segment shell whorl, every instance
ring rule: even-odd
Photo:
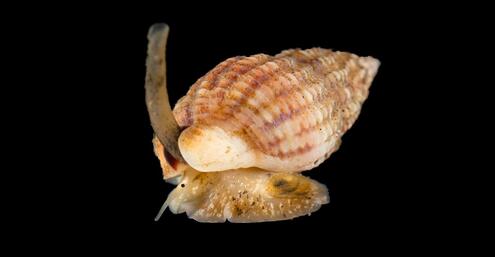
[[[260,54],[247,57],[236,57],[225,60],[193,84],[187,95],[180,99],[174,109],[174,115],[180,127],[187,127],[200,124],[217,126],[243,137],[248,144],[264,155],[258,167],[274,170],[299,171],[310,169],[318,165],[337,149],[342,135],[357,119],[361,106],[368,94],[368,90],[379,66],[379,61],[371,57],[359,57],[351,53],[339,52],[318,48],[305,50],[293,49],[284,51],[275,56]]]

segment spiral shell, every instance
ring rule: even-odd
[[[179,148],[187,163],[199,171],[217,171],[241,168],[257,167],[271,171],[290,172],[297,172],[311,169],[317,166],[337,150],[343,133],[350,128],[358,116],[363,102],[367,97],[369,88],[379,66],[379,61],[371,57],[362,57],[349,53],[316,48],[306,50],[294,49],[284,51],[275,56],[260,54],[247,57],[242,56],[228,59],[218,65],[195,83],[184,97],[179,100],[173,111],[177,123],[183,130],[179,139]]]

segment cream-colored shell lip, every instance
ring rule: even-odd
[[[245,168],[252,167],[255,162],[256,156],[247,143],[241,138],[233,133],[229,133],[217,126],[199,126],[193,125],[182,132],[179,138],[179,148],[185,160],[190,166],[199,171],[206,172],[213,172],[231,169]]]

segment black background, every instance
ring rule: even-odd
[[[383,9],[366,6],[342,6],[299,3],[273,7],[262,4],[232,6],[228,9],[206,5],[193,5],[175,9],[166,5],[135,9],[131,6],[118,6],[111,8],[68,8],[54,16],[36,22],[38,29],[32,36],[32,49],[41,53],[45,62],[37,67],[48,69],[52,76],[40,91],[57,99],[43,102],[49,108],[40,112],[50,114],[41,124],[54,122],[45,131],[54,137],[43,138],[43,145],[55,145],[56,153],[38,150],[31,161],[42,155],[51,158],[40,158],[52,168],[41,176],[50,183],[42,186],[43,190],[33,196],[39,202],[36,222],[47,225],[60,224],[71,232],[88,229],[92,236],[106,236],[105,232],[131,238],[147,235],[180,239],[191,234],[204,238],[215,232],[226,238],[234,239],[254,231],[260,241],[286,237],[313,241],[312,237],[324,238],[331,242],[335,238],[366,241],[407,243],[406,237],[416,231],[427,237],[423,224],[438,219],[431,205],[432,195],[426,193],[435,180],[432,172],[438,165],[430,163],[435,147],[427,144],[426,132],[436,135],[432,120],[442,119],[441,108],[430,108],[433,92],[441,89],[435,83],[438,78],[429,73],[430,66],[443,57],[439,50],[443,45],[436,39],[447,35],[451,27],[440,19],[435,23],[428,22],[439,10],[406,6],[389,6]],[[163,181],[158,160],[154,155],[151,140],[153,135],[144,100],[145,63],[148,27],[157,22],[169,23],[170,29],[167,54],[168,87],[171,102],[175,103],[195,81],[223,60],[232,56],[262,53],[274,55],[285,49],[320,47],[350,52],[363,56],[373,56],[382,62],[359,119],[344,136],[340,149],[321,165],[304,174],[328,186],[331,202],[312,215],[288,221],[254,224],[202,224],[190,219],[184,214],[174,215],[167,211],[159,222],[152,220],[173,187]]]

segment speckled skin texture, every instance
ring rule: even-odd
[[[299,174],[269,172],[253,168],[208,173],[195,171],[191,169],[186,170],[184,179],[170,194],[167,201],[170,209],[173,213],[181,213],[186,212],[189,217],[201,222],[225,222],[225,221],[246,223],[253,222],[273,221],[290,219],[316,211],[324,204],[330,202],[326,186]]]

